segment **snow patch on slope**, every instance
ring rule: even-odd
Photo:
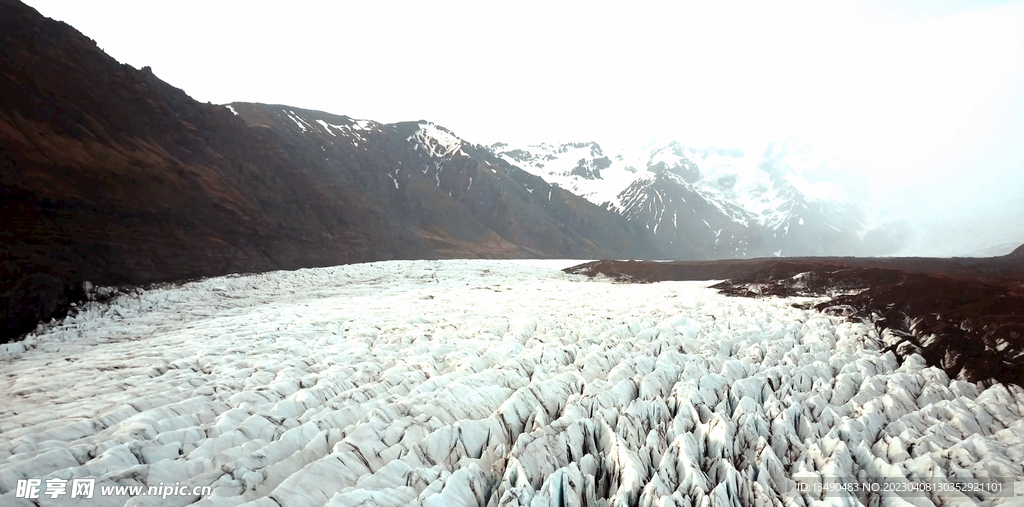
[[[297,115],[292,111],[283,110],[289,118],[300,128],[303,133],[307,132],[309,126],[302,118]]]
[[[461,150],[463,141],[448,130],[435,124],[428,122],[422,122],[418,124],[418,130],[412,135],[407,138],[408,141],[414,141],[425,148],[428,154],[435,158],[448,159],[455,155],[460,153],[464,154]]]

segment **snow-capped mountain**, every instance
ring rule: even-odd
[[[671,254],[658,248],[653,236],[612,212],[557,187],[496,157],[491,151],[468,142],[442,126],[424,120],[388,124],[284,106],[236,103],[229,107],[251,128],[268,127],[281,136],[289,152],[321,161],[330,173],[345,174],[361,168],[365,173],[359,180],[364,195],[385,208],[399,226],[407,229],[429,252],[429,257],[475,255],[498,257],[664,257]],[[685,258],[697,257],[697,253],[684,249],[677,251]]]
[[[55,295],[65,283],[140,284],[241,272],[252,272],[401,258],[441,258],[464,257],[661,258],[675,255],[659,249],[651,234],[613,213],[507,164],[488,151],[472,146],[445,129],[425,121],[386,124],[282,105],[200,103],[156,76],[151,69],[121,65],[73,27],[44,17],[19,1],[1,1],[0,6],[0,131],[2,135],[0,214],[6,236],[0,257],[0,296],[37,272],[55,275],[47,285]],[[21,324],[7,326],[7,305],[0,305],[0,338],[25,332]],[[54,313],[49,304],[11,319],[31,324]],[[698,257],[695,252],[677,251],[680,258]]]
[[[141,284],[241,272],[254,272],[402,258],[667,258],[698,258],[702,254],[684,249],[665,250],[645,228],[497,158],[491,151],[470,144],[440,126],[424,121],[387,124],[283,105],[201,103],[156,76],[151,69],[120,64],[74,28],[45,17],[18,1],[0,1],[0,130],[3,140],[0,220],[7,236],[0,257],[0,296],[17,287],[27,287],[35,273],[54,275],[46,285],[53,294],[34,299],[56,301],[64,283]],[[8,305],[0,304],[0,340],[25,332],[24,326],[54,314],[53,304],[22,311],[8,319]]]
[[[711,258],[746,257],[773,255],[823,255],[850,252],[857,247],[862,227],[858,209],[849,202],[838,185],[810,180],[820,162],[785,145],[770,145],[762,152],[755,153],[734,149],[688,147],[675,140],[658,140],[638,148],[607,150],[596,143],[536,144],[517,146],[499,143],[489,146],[499,157],[642,225],[671,245],[689,242]]]

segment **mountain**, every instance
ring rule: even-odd
[[[226,107],[251,129],[268,129],[280,137],[278,143],[308,166],[323,165],[329,175],[361,171],[366,177],[359,182],[363,192],[374,196],[400,223],[410,228],[425,245],[420,257],[483,255],[499,257],[581,257],[604,256],[649,257],[669,254],[658,250],[649,234],[619,216],[509,164],[481,146],[470,144],[445,128],[425,120],[387,124],[278,105],[234,103]]]
[[[689,244],[703,258],[733,258],[771,256],[847,254],[861,250],[862,225],[859,210],[847,200],[839,186],[810,180],[805,176],[816,163],[798,149],[772,144],[762,153],[750,154],[738,149],[687,147],[675,140],[658,140],[641,147],[610,151],[593,142],[554,144],[539,143],[520,146],[498,143],[489,147],[500,157],[640,224],[657,236],[663,245]]]
[[[1016,248],[1010,253],[1006,255],[1007,258],[1014,259],[1024,259],[1024,243]]]
[[[151,69],[119,64],[71,26],[48,19],[18,1],[2,0],[0,6],[0,189],[3,253],[0,289],[34,271],[105,284],[135,284],[246,271],[258,271],[401,258],[476,257],[653,257],[663,255],[645,232],[619,216],[512,167],[482,148],[471,146],[439,126],[424,122],[383,124],[283,106],[202,104],[156,77]]]
[[[0,0],[0,223],[0,340],[21,335],[81,298],[83,280],[103,285],[142,284],[242,272],[255,272],[393,259],[487,257],[492,258],[657,258],[698,256],[694,248],[664,248],[652,233],[621,216],[514,167],[481,146],[470,145],[442,127],[425,121],[386,124],[278,105],[200,103],[157,77],[148,66],[140,69],[118,63],[70,25],[46,18],[19,1]]]

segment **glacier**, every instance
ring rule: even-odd
[[[63,321],[43,325],[21,342],[0,346],[0,505],[174,505],[262,507],[427,506],[1022,505],[1012,492],[1024,493],[1024,390],[1014,385],[983,386],[953,379],[915,355],[899,362],[870,325],[807,309],[814,298],[740,298],[721,295],[705,282],[623,283],[561,272],[571,261],[450,260],[446,261],[393,261],[209,279],[123,294],[107,304],[89,303]],[[16,499],[18,480],[96,478],[97,486],[175,484],[212,487],[212,496],[98,497],[75,504],[69,498]],[[867,496],[798,492],[797,483],[853,481],[880,476],[899,481],[1001,480],[1006,489],[1000,494],[982,491],[905,494],[883,492]]]

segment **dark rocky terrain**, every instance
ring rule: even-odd
[[[442,160],[411,137],[421,123],[384,124],[359,138],[311,131],[282,112],[286,107],[238,104],[238,116],[224,106],[198,103],[182,91],[160,80],[149,68],[137,69],[117,62],[71,26],[46,18],[17,0],[0,0],[0,224],[0,310],[0,341],[25,333],[29,321],[60,315],[86,280],[102,285],[133,285],[218,275],[403,258],[491,257],[654,258],[670,256],[656,248],[644,231],[611,212],[555,188],[494,158],[488,151],[467,145],[460,156]],[[296,109],[304,117],[345,124],[350,118]],[[411,168],[395,179],[396,167]],[[47,274],[46,283],[29,276]]]
[[[1024,386],[1024,249],[1023,245],[1007,256],[990,258],[803,258],[673,262],[599,261],[568,268],[569,273],[610,276],[624,282],[645,283],[672,280],[728,280],[713,286],[725,294],[747,297],[827,296],[830,300],[814,305],[819,310],[851,318],[859,318],[874,325],[885,344],[901,359],[912,353],[919,353],[932,365],[942,368],[950,377],[979,382],[1003,382]]]

